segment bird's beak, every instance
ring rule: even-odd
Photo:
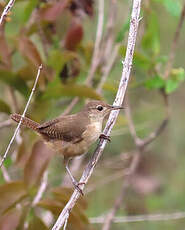
[[[120,106],[115,106],[111,105],[110,108],[111,106],[111,110],[113,110],[124,109],[124,107]]]

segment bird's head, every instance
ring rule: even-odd
[[[85,106],[83,110],[87,112],[89,117],[94,120],[99,120],[103,121],[103,119],[113,110],[122,109],[124,108],[120,106],[116,106],[110,105],[102,101],[94,100],[89,102],[85,105]]]

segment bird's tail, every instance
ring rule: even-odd
[[[40,124],[26,117],[23,117],[22,122],[21,124],[33,130],[37,131],[37,128]],[[21,115],[19,114],[18,114],[14,113],[16,114],[11,114],[11,119],[18,123],[21,119]]]

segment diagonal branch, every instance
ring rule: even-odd
[[[0,168],[2,167],[3,163],[6,158],[12,144],[17,135],[22,122],[22,120],[26,113],[29,105],[30,103],[34,92],[39,78],[42,67],[42,64],[41,64],[38,69],[37,75],[35,81],[31,92],[26,105],[20,120],[11,139],[7,148],[4,154],[0,163]]]
[[[0,18],[0,26],[2,24],[4,17],[6,17],[9,12],[13,6],[15,1],[16,0],[10,0],[4,9],[2,14]]]
[[[139,22],[140,6],[141,0],[134,0],[133,3],[132,16],[131,14],[130,27],[128,41],[128,42],[125,59],[123,63],[123,67],[122,74],[119,87],[114,103],[114,105],[121,105],[123,101],[127,87],[130,75],[135,44],[136,42],[137,31]],[[79,182],[80,183],[84,183],[81,187],[82,191],[84,190],[84,186],[88,181],[93,172],[94,168],[96,165],[106,145],[107,141],[108,140],[100,140],[100,141],[92,157],[86,167]],[[80,192],[76,189],[75,189],[70,199],[62,211],[52,229],[53,230],[59,230],[64,224],[68,218],[70,213],[72,209],[75,205],[80,196]],[[108,136],[109,136],[118,116],[119,112],[120,111],[112,111],[109,117],[108,121],[104,130],[104,134]]]
[[[90,69],[88,76],[86,80],[86,84],[89,85],[90,85],[94,76],[96,70],[99,64],[99,54],[100,44],[102,39],[103,31],[104,13],[104,0],[99,0],[98,15],[98,21],[96,34],[96,38],[95,45],[93,53],[92,61]]]

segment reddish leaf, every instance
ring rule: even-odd
[[[57,187],[53,189],[52,188],[52,192],[56,200],[57,200],[65,204],[69,199],[69,198],[72,194],[73,193],[73,189],[65,187]],[[87,209],[87,202],[84,197],[81,196],[78,201],[77,203],[78,207],[79,205],[81,209]]]
[[[66,49],[71,50],[75,50],[77,46],[78,46],[81,41],[83,37],[83,29],[82,25],[78,22],[73,20],[72,24],[68,31],[67,32],[65,39],[64,45]]]
[[[40,55],[36,47],[32,41],[27,37],[23,35],[21,35],[18,40],[18,47],[22,55],[32,64],[38,68],[38,67],[42,62]]]
[[[26,164],[24,172],[24,180],[26,184],[30,187],[35,186],[33,185],[38,185],[46,168],[47,168],[49,162],[54,152],[53,152],[51,148],[49,148],[43,141],[40,141],[36,142],[32,149],[32,152]]]
[[[75,206],[71,212],[69,219],[69,225],[73,226],[72,227],[72,229],[84,230],[88,230],[89,228],[89,224],[88,220],[86,216],[79,206],[77,206],[79,205]],[[38,205],[39,206],[50,211],[55,215],[59,215],[61,211],[64,207],[65,204],[61,202],[54,200],[50,199],[46,199],[39,202]],[[68,198],[65,202],[65,203],[68,201],[69,197]]]
[[[19,209],[20,210],[16,209],[11,210],[9,211],[7,213],[0,217],[0,229],[3,230],[14,230],[18,227],[21,215],[21,210]]]
[[[15,181],[17,182],[13,182],[5,184],[0,186],[0,214],[1,214],[13,205],[15,205],[20,199],[24,198],[27,194],[27,192],[24,183],[21,181]]]
[[[0,63],[2,63],[5,68],[10,69],[11,67],[11,54],[9,48],[5,39],[4,32],[4,31],[3,27],[0,27]]]
[[[69,2],[68,0],[60,0],[57,2],[55,2],[51,4],[48,4],[46,7],[41,9],[39,14],[40,14],[41,21],[42,20],[52,22],[54,22],[57,18],[57,16],[58,18],[67,6],[68,6]]]

